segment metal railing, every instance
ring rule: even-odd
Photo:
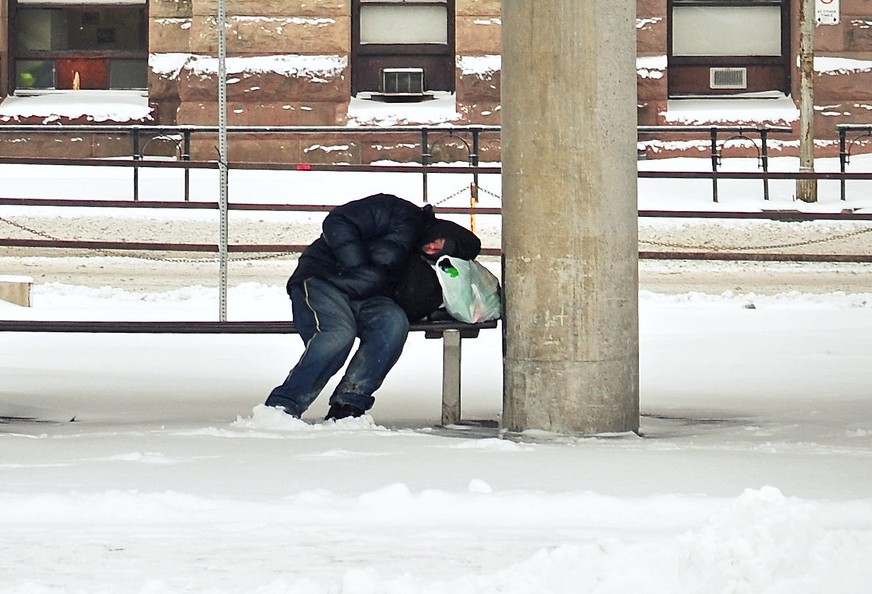
[[[723,162],[723,151],[731,141],[746,140],[755,148],[757,153],[758,167],[762,170],[763,192],[764,200],[769,200],[769,147],[768,142],[770,134],[792,134],[792,128],[780,126],[771,127],[767,126],[750,127],[746,126],[658,126],[648,127],[642,126],[638,128],[639,135],[652,134],[677,134],[708,135],[710,151],[709,156],[711,164],[711,175],[712,185],[712,196],[714,203],[719,201],[718,181],[722,176],[718,171]],[[759,141],[759,146],[753,137],[756,136]],[[722,134],[729,135],[722,139]],[[649,175],[640,175],[641,178]]]
[[[62,239],[0,217],[0,222],[16,227],[38,237],[34,239],[0,237],[0,247],[76,249],[95,252],[101,255],[110,251],[159,252],[179,252],[203,254],[217,254],[221,249],[220,245],[213,243],[151,242],[125,240],[121,241]],[[748,251],[742,248],[729,250],[715,249],[703,250],[689,246],[668,246],[683,248],[679,251],[639,251],[639,259],[732,260],[830,262],[872,262],[872,253],[843,254],[821,254]],[[767,211],[756,212],[638,210],[639,218],[678,218],[763,220],[785,222],[802,222],[822,220],[872,223],[872,213],[844,211],[836,212]],[[218,202],[203,202],[104,200],[13,198],[0,198],[0,206],[39,206],[85,208],[97,208],[204,210],[219,210]],[[289,255],[302,252],[306,244],[230,244],[225,246],[226,252],[245,256],[241,259],[256,258],[253,254]],[[327,213],[334,205],[240,203],[227,205],[230,210],[272,212]],[[436,207],[436,213],[442,215],[457,215],[462,214],[502,216],[502,208],[482,207],[473,205],[469,207]],[[501,247],[484,247],[481,252],[484,256],[501,256]],[[872,229],[860,229],[844,236],[864,234]]]
[[[707,142],[710,171],[638,171],[638,178],[687,179],[702,178],[711,180],[711,195],[714,202],[719,202],[719,181],[754,179],[762,182],[764,200],[770,200],[770,180],[789,179],[839,180],[841,200],[845,200],[847,180],[872,180],[872,173],[847,173],[852,152],[864,141],[872,140],[872,125],[841,124],[836,127],[839,135],[840,172],[770,172],[771,136],[792,134],[791,128],[778,126],[643,126],[637,128],[639,138],[661,135],[688,135]],[[501,174],[500,165],[481,165],[481,141],[484,134],[500,134],[500,126],[402,126],[386,128],[371,127],[299,126],[229,126],[228,134],[283,134],[348,136],[371,135],[414,135],[418,144],[418,162],[405,164],[360,164],[249,162],[228,162],[230,169],[319,171],[324,172],[373,172],[412,173],[420,175],[423,201],[430,202],[429,175],[447,173],[472,174],[473,188],[478,188],[480,174]],[[140,170],[144,168],[177,168],[183,171],[183,195],[185,202],[191,198],[191,169],[219,170],[218,160],[191,160],[192,138],[218,134],[216,126],[82,125],[59,126],[39,125],[1,125],[0,133],[77,134],[122,134],[130,137],[130,158],[88,158],[0,157],[0,164],[32,164],[124,167],[132,169],[132,200],[140,200]],[[729,172],[722,169],[727,152],[750,145],[756,154],[759,170],[755,172]],[[447,165],[434,162],[434,151],[450,141],[463,148],[468,165]],[[173,158],[156,158],[148,153],[159,142],[169,142],[174,146]]]
[[[858,145],[859,141],[866,139],[872,139],[872,125],[868,124],[838,124],[836,128],[839,138],[839,148],[840,172],[845,175],[853,149]],[[846,200],[846,176],[840,179],[840,195],[842,200]],[[852,133],[854,134],[849,143],[848,135]]]
[[[408,172],[421,174],[423,200],[429,201],[428,175],[432,173],[472,173],[474,185],[478,186],[479,174],[500,174],[500,168],[491,166],[480,167],[481,136],[485,134],[499,134],[500,126],[396,126],[388,128],[377,127],[295,126],[227,126],[229,135],[248,134],[272,135],[279,134],[310,135],[415,135],[419,140],[419,165],[393,165],[254,162],[229,162],[227,168],[238,169],[375,172]],[[139,125],[122,126],[86,125],[53,126],[39,125],[1,125],[0,133],[33,133],[58,135],[64,133],[125,134],[130,136],[130,160],[98,158],[69,159],[33,157],[0,157],[0,164],[27,164],[132,167],[132,200],[140,200],[139,169],[151,167],[177,167],[184,171],[184,200],[190,200],[190,169],[219,169],[218,160],[191,161],[191,143],[194,136],[218,135],[217,126],[161,126]],[[433,150],[451,139],[465,148],[468,166],[433,165]],[[156,141],[168,141],[175,145],[175,160],[161,159],[146,160],[149,146]]]
[[[46,126],[0,126],[0,131],[78,132],[115,133],[125,131],[131,135],[131,159],[88,158],[76,159],[0,157],[0,164],[28,164],[127,167],[133,170],[133,200],[88,200],[0,197],[0,205],[136,208],[207,209],[219,210],[223,217],[228,210],[326,212],[333,207],[326,205],[220,203],[190,200],[190,170],[195,169],[219,169],[218,161],[194,161],[190,159],[191,137],[195,134],[217,134],[217,127],[104,126],[66,126],[58,129]],[[428,202],[428,174],[472,174],[470,207],[438,208],[439,213],[470,213],[472,222],[475,214],[501,215],[501,208],[477,208],[479,174],[501,174],[501,166],[480,166],[480,134],[499,132],[500,127],[464,127],[337,128],[333,127],[231,127],[227,132],[253,134],[292,133],[315,134],[393,134],[414,133],[420,138],[420,163],[388,165],[298,163],[226,163],[228,169],[303,171],[418,173],[422,176],[423,201]],[[638,177],[676,179],[710,178],[712,182],[712,200],[718,203],[718,181],[724,179],[758,179],[763,181],[764,200],[769,200],[769,181],[773,179],[839,179],[842,185],[841,198],[845,201],[845,182],[850,179],[872,180],[872,173],[849,174],[844,170],[857,139],[872,135],[872,126],[845,126],[839,127],[842,166],[838,173],[795,172],[769,172],[769,134],[790,132],[790,128],[744,127],[639,127],[639,135],[656,133],[707,134],[710,148],[711,171],[638,171]],[[218,244],[152,242],[64,240],[2,218],[2,222],[36,235],[38,239],[0,238],[0,247],[14,247],[83,249],[101,252],[111,250],[219,253],[224,264],[228,253],[257,253],[288,254],[301,252],[305,245],[279,245],[229,244],[223,233]],[[639,251],[639,257],[645,259],[740,260],[859,262],[872,262],[872,254],[841,255],[787,254],[709,251]],[[184,201],[139,201],[139,172],[140,168],[175,168],[184,170]],[[737,140],[749,141],[756,150],[760,172],[721,172],[724,147]],[[461,139],[468,155],[468,165],[433,165],[432,149],[447,138]],[[779,213],[749,213],[640,211],[638,216],[775,218]],[[160,139],[176,143],[175,159],[144,159],[150,144]],[[838,220],[872,221],[872,215],[861,213],[839,213]],[[788,220],[810,220],[829,217],[816,213],[792,213]],[[482,255],[500,256],[503,250],[498,247],[482,249]],[[847,135],[851,130],[861,135],[848,144]],[[221,275],[221,290],[226,292],[226,277]],[[461,135],[470,135],[469,142]]]

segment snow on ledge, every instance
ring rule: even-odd
[[[337,55],[318,55],[284,54],[280,55],[245,56],[225,58],[225,66],[228,74],[237,76],[246,74],[273,73],[289,77],[304,77],[316,82],[326,82],[343,74],[348,65],[348,57]],[[218,70],[218,59],[212,56],[183,53],[150,53],[149,58],[149,67],[154,74],[165,78],[176,79],[182,70],[187,68],[194,74],[201,77],[211,77],[216,75]]]
[[[462,75],[476,75],[483,78],[501,70],[501,55],[495,54],[489,54],[487,55],[465,55],[456,57],[456,67],[461,71]]]
[[[649,56],[637,57],[636,64],[637,76],[641,78],[659,79],[664,77],[667,66],[667,59],[666,55],[657,55],[655,56]]]
[[[763,95],[749,94],[741,97],[681,99],[669,100],[663,116],[667,123],[679,125],[705,125],[722,123],[732,125],[738,125],[767,123],[777,125],[789,125],[799,119],[799,111],[791,97],[779,93],[775,95]]]
[[[409,103],[399,103],[383,102],[370,99],[371,93],[361,92],[350,100],[348,111],[348,126],[376,126],[449,124],[463,117],[457,112],[455,95],[448,92],[434,92],[432,100]]]
[[[84,118],[96,122],[125,122],[151,119],[147,93],[140,91],[70,90],[68,91],[56,91],[24,96],[7,96],[0,104],[0,121],[7,122],[17,119],[30,118],[42,118],[44,123],[52,123],[59,120]]]
[[[273,72],[290,77],[305,77],[315,82],[326,82],[342,74],[348,66],[348,57],[336,55],[307,55],[289,54],[287,55],[230,57],[226,59],[225,66],[228,74],[239,75],[249,73],[260,73]],[[196,75],[205,77],[217,75],[218,67],[218,59],[213,57],[192,55],[185,65]]]
[[[175,79],[187,63],[195,57],[192,53],[150,53],[148,60],[148,65],[152,72],[157,75],[166,78]]]
[[[816,56],[814,59],[814,70],[823,75],[838,75],[872,71],[872,61],[847,58]]]

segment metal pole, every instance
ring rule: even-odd
[[[474,167],[478,167],[480,162],[479,158],[480,144],[480,129],[476,128],[472,130],[472,151],[470,157],[470,164]],[[478,172],[476,169],[473,173],[473,182],[477,188],[479,185],[479,177]]]
[[[813,76],[815,17],[815,0],[801,0],[800,5],[800,37],[799,60],[800,68],[799,143],[800,173],[814,172],[814,99]],[[806,202],[817,202],[817,179],[798,179],[796,183],[796,195],[799,200]]]
[[[479,164],[479,129],[472,129],[472,150],[470,156],[470,164],[477,168]],[[473,173],[473,182],[470,189],[470,205],[473,210],[477,205],[478,199],[479,177],[477,169]],[[470,213],[470,230],[476,232],[475,219],[475,213],[474,210]]]
[[[846,130],[841,128],[838,129],[839,137],[839,147],[840,171],[843,175],[846,171],[848,159],[846,140]],[[846,180],[843,176],[840,180],[840,197],[842,201],[846,200]]]
[[[768,143],[767,145],[768,130],[764,128],[760,129],[761,143],[762,146],[761,151],[761,163],[764,174],[768,172]],[[764,176],[763,182],[764,188],[764,200],[768,201],[770,196],[769,191],[769,178]]]
[[[461,336],[459,330],[446,330],[443,334],[443,371],[442,394],[442,425],[446,426],[458,423],[461,417]]]
[[[716,127],[711,127],[710,132],[711,158],[712,173],[717,173],[720,159],[717,147],[717,137],[718,131]],[[713,202],[718,203],[718,181],[716,176],[712,176],[712,192]]]
[[[133,157],[134,161],[138,161],[142,159],[142,155],[140,153],[140,131],[138,126],[134,126],[133,129],[132,141]],[[133,167],[133,201],[139,201],[139,167]]]
[[[228,247],[228,174],[227,165],[228,161],[227,142],[226,49],[226,11],[225,0],[219,0],[217,22],[218,34],[218,124],[219,206],[220,219],[219,240],[219,321],[227,321],[227,281]]]
[[[421,162],[422,166],[426,168],[430,162],[429,144],[428,137],[428,129],[421,129]],[[428,181],[426,169],[422,170],[422,188],[423,202],[428,203]]]
[[[183,134],[183,144],[182,161],[190,161],[191,139],[191,133],[187,129]],[[187,166],[184,170],[184,201],[190,201],[190,170]]]

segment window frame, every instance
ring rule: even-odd
[[[456,0],[351,0],[351,61],[352,95],[368,90],[362,87],[371,86],[365,84],[366,75],[361,73],[360,64],[363,62],[374,63],[381,59],[400,59],[404,57],[417,57],[429,61],[444,61],[446,72],[442,73],[449,82],[449,91],[454,92],[454,73],[456,10]],[[439,43],[361,43],[361,5],[407,6],[442,5],[446,7],[447,42],[443,44]]]
[[[790,0],[667,0],[667,59],[669,65],[697,65],[728,66],[740,63],[750,65],[780,65],[786,61],[790,54]],[[673,51],[673,9],[676,6],[722,7],[751,6],[781,6],[781,55],[777,56],[744,55],[732,56],[727,55],[697,56],[674,56]]]
[[[147,0],[140,2],[74,2],[26,1],[10,0],[9,29],[9,63],[7,84],[10,94],[36,94],[66,92],[73,89],[57,88],[57,62],[63,60],[102,60],[106,62],[106,69],[109,73],[111,60],[140,60],[147,64],[149,52],[148,47],[149,8]],[[130,50],[99,49],[95,50],[22,50],[19,46],[19,10],[24,9],[60,10],[77,11],[90,8],[101,10],[136,7],[141,16],[139,34],[144,43],[142,49]],[[17,64],[19,60],[50,61],[55,62],[55,76],[54,87],[48,88],[19,87],[17,76]],[[112,89],[108,84],[104,91],[147,91],[147,84],[142,87]]]
[[[719,96],[763,90],[779,90],[789,95],[791,82],[792,5],[790,0],[667,0],[666,11],[667,19],[667,49],[668,97],[701,96]],[[673,8],[682,6],[699,7],[735,7],[776,6],[781,8],[780,22],[781,26],[780,55],[712,55],[676,56],[673,52]],[[709,68],[731,67],[748,68],[749,88],[745,90],[712,89],[706,84]]]
[[[414,55],[443,55],[454,52],[455,38],[454,11],[454,0],[414,0],[401,2],[386,0],[352,0],[352,48],[358,55],[381,55],[385,54]],[[362,43],[360,31],[361,15],[361,8],[364,5],[394,6],[399,5],[413,6],[426,5],[446,5],[447,44],[428,43],[401,43],[397,44],[383,43]]]

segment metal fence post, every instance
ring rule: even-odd
[[[429,166],[430,158],[428,135],[428,130],[425,128],[421,128],[421,163],[424,168],[422,172],[422,186],[423,202],[428,203],[428,181],[426,167]]]
[[[768,149],[767,142],[768,130],[764,128],[759,129],[762,147],[761,150],[761,163],[764,174],[763,183],[764,187],[764,200],[769,200],[769,179],[765,174],[768,173]]]
[[[143,159],[140,150],[140,130],[139,126],[134,125],[132,131],[132,149],[134,162]],[[139,201],[139,168],[134,165],[133,170],[133,201]]]
[[[713,173],[718,173],[719,157],[717,147],[717,136],[718,132],[716,127],[712,127],[710,130],[711,148],[711,164]],[[716,176],[712,176],[712,190],[713,202],[718,203],[718,181]]]
[[[190,156],[191,144],[191,134],[190,130],[185,130],[183,133],[183,138],[182,161],[190,161],[191,155]],[[190,169],[186,166],[184,169],[184,201],[190,201]]]
[[[443,367],[442,400],[442,413],[441,417],[442,425],[446,426],[458,423],[461,416],[461,336],[459,330],[445,330],[443,334]]]
[[[470,154],[470,164],[474,167],[478,167],[479,163],[479,152],[480,148],[479,144],[480,128],[472,128],[472,150]],[[476,188],[479,186],[479,177],[477,169],[473,173],[473,182]]]
[[[846,168],[848,160],[846,137],[846,129],[837,127],[839,138],[839,148],[840,170],[842,174],[846,173]],[[846,201],[846,179],[843,175],[840,180],[840,197],[842,201]]]

